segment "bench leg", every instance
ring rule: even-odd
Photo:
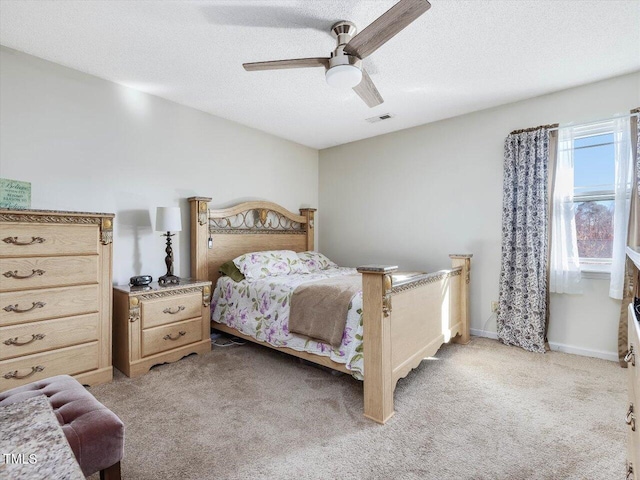
[[[117,463],[105,469],[100,471],[100,480],[121,480],[121,473],[120,462]]]

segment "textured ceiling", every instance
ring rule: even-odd
[[[57,1],[0,0],[0,44],[183,104],[316,148],[324,148],[635,71],[640,69],[640,0],[431,0],[432,8],[364,62],[386,103],[370,110],[352,91],[340,91],[327,86],[322,68],[257,72],[244,72],[241,63],[246,62],[329,55],[336,43],[328,32],[335,20],[352,20],[361,30],[393,5],[396,0],[116,1]],[[390,112],[395,118],[372,125],[365,118]]]

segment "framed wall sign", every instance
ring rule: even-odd
[[[31,206],[31,183],[22,181],[0,178],[0,208],[21,209],[29,209]]]

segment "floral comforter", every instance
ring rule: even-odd
[[[352,275],[357,273],[355,269],[340,267],[309,274],[294,274],[268,277],[260,279],[235,282],[228,277],[221,277],[218,281],[212,297],[212,321],[225,324],[245,334],[278,347],[284,347],[328,357],[333,361],[344,364],[356,379],[363,379],[363,370],[362,338],[363,332],[362,307],[362,292],[354,295],[349,306],[346,325],[341,344],[338,348],[301,336],[289,333],[288,327],[290,301],[294,290],[300,284],[343,275]]]

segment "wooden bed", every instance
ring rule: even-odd
[[[450,340],[460,343],[469,343],[469,288],[471,255],[450,255],[453,268],[428,274],[413,275],[406,278],[395,276],[396,266],[370,265],[357,268],[362,275],[363,293],[364,412],[366,417],[383,424],[394,414],[393,394],[397,381],[404,377],[424,359],[434,355],[442,344]],[[211,280],[215,284],[219,277],[218,269],[223,263],[247,252],[285,249],[300,252],[314,249],[314,219],[315,209],[305,208],[297,215],[274,203],[259,201],[242,203],[226,209],[209,210],[210,197],[190,197],[191,240],[191,271],[194,278]],[[283,347],[276,347],[248,336],[226,325],[212,322],[214,328],[336,370],[350,374],[345,366],[328,358]]]

